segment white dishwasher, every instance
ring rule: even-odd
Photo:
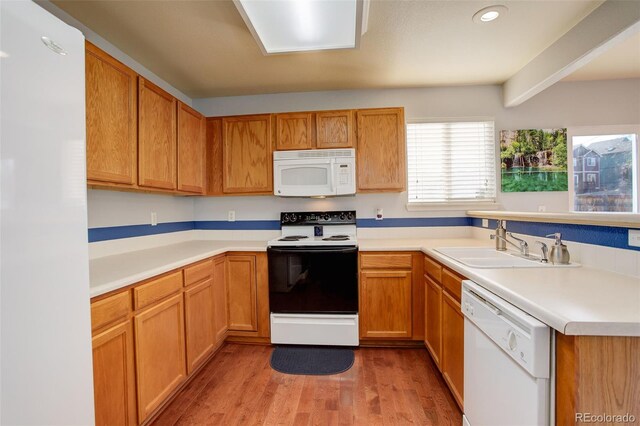
[[[464,408],[463,425],[468,426],[512,426],[529,425],[542,426],[551,424],[553,388],[552,335],[549,327],[523,311],[469,280],[463,282],[463,290],[461,303],[464,320]]]

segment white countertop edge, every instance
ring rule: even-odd
[[[90,288],[90,297],[92,298],[103,295],[112,291],[118,290],[145,280],[188,265],[205,259],[229,252],[265,252],[267,247],[235,247],[231,246],[204,251],[196,255],[179,259],[173,262],[165,264],[160,267],[149,269],[144,271],[127,277]]]
[[[432,248],[422,248],[422,252],[431,256],[440,262],[463,275],[468,279],[483,287],[551,327],[565,335],[617,336],[623,336],[640,337],[640,324],[636,323],[620,322],[575,322],[557,312],[548,310],[513,292],[496,282],[487,279],[481,275],[482,269],[469,268],[441,254]]]

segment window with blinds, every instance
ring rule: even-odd
[[[407,124],[408,190],[408,203],[448,203],[495,202],[496,194],[496,172],[494,122],[490,121],[470,122],[414,123]]]

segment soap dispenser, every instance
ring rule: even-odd
[[[570,263],[570,255],[567,247],[562,241],[562,233],[555,233],[545,236],[548,237],[555,237],[555,242],[550,251],[549,260],[554,264],[566,265]]]

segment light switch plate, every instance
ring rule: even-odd
[[[235,222],[235,211],[231,210],[229,211],[228,212],[228,221],[231,222]]]
[[[157,213],[155,212],[151,212],[151,218],[150,222],[151,226],[156,226],[157,224]]]
[[[488,219],[482,219],[482,227],[484,228],[488,228],[489,224]]]
[[[636,230],[630,229],[628,231],[628,245],[631,246],[636,247],[640,247],[640,230]]]
[[[383,220],[384,216],[383,211],[383,209],[379,208],[377,210],[376,208],[376,213],[375,220]]]

